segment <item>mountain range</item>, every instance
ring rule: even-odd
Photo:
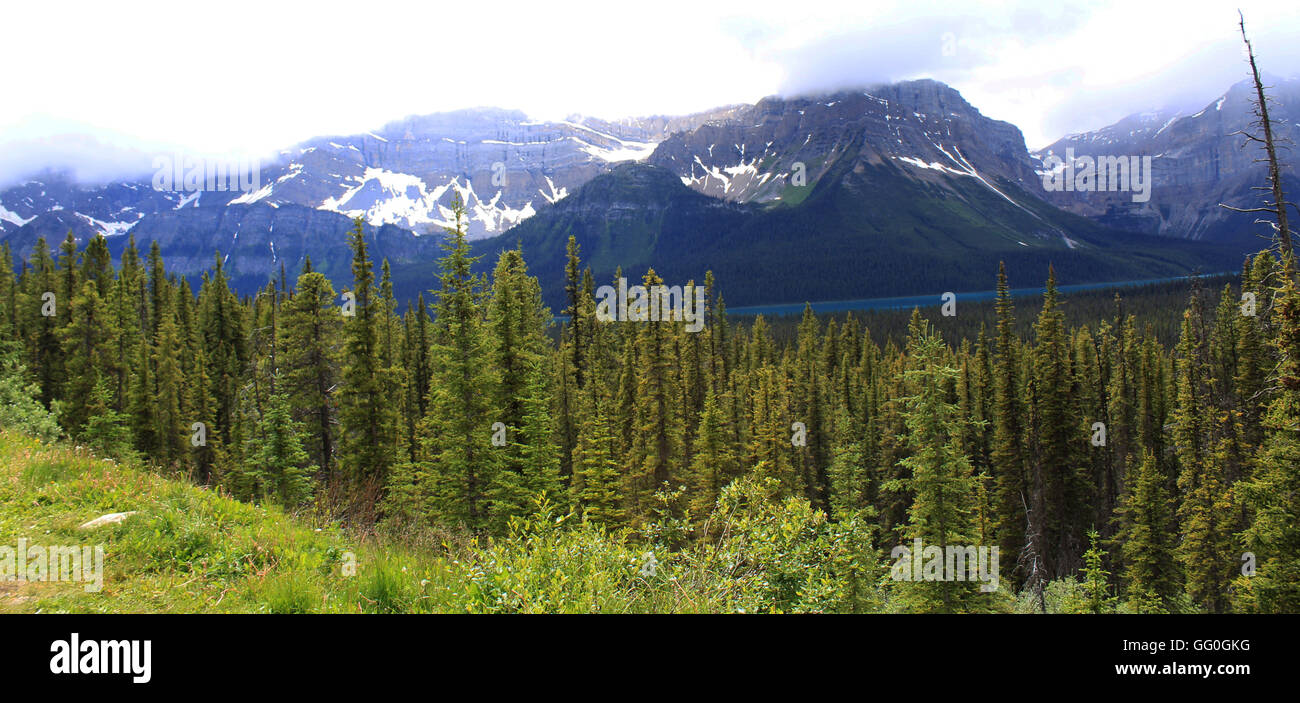
[[[928,79],[807,97],[774,98],[692,114],[607,121],[577,115],[562,121],[531,121],[523,112],[486,108],[407,118],[365,134],[312,138],[262,166],[257,188],[244,192],[155,190],[149,176],[103,184],[82,184],[58,173],[41,174],[0,192],[0,238],[25,257],[41,236],[53,247],[71,231],[80,243],[102,233],[119,253],[130,234],[142,248],[157,240],[170,271],[191,277],[210,267],[219,251],[237,287],[248,293],[285,268],[294,273],[307,256],[340,287],[350,282],[346,233],[354,216],[365,220],[374,258],[389,258],[398,294],[406,299],[433,285],[433,262],[456,195],[468,206],[470,235],[486,269],[502,249],[521,246],[551,305],[560,306],[565,243],[573,234],[599,282],[621,270],[631,280],[652,267],[670,284],[700,279],[711,268],[731,306],[988,289],[1000,259],[1018,282],[1041,281],[1050,262],[1064,283],[1146,278],[1236,268],[1243,253],[1259,246],[1252,216],[1227,212],[1217,204],[1254,205],[1264,171],[1234,133],[1251,127],[1248,86],[1239,83],[1196,115],[1144,113],[1030,152],[1016,126],[984,116],[951,87]],[[1044,163],[1068,150],[1077,156],[1152,156],[1151,198],[1138,203],[1125,192],[1052,192],[1043,187]],[[1300,122],[1298,81],[1276,82],[1274,122],[1282,136],[1294,137]],[[1295,168],[1286,168],[1285,184],[1295,188]]]
[[[1241,132],[1258,133],[1253,105],[1254,86],[1243,80],[1193,114],[1159,110],[1132,115],[1098,131],[1067,136],[1032,154],[1037,163],[1051,155],[1064,156],[1068,148],[1078,157],[1108,155],[1150,156],[1152,165],[1151,200],[1137,203],[1124,192],[1045,192],[1049,202],[1111,228],[1194,240],[1231,241],[1260,232],[1251,218],[1219,207],[1220,203],[1241,207],[1259,205],[1259,192],[1251,190],[1263,184],[1266,171],[1258,161],[1263,152],[1247,143]],[[1276,139],[1293,145],[1300,136],[1300,80],[1269,79],[1270,115]],[[1288,163],[1288,151],[1282,152],[1284,192],[1294,192],[1300,182],[1293,162]]]

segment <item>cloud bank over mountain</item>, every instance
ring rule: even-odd
[[[1095,129],[1152,106],[1193,109],[1245,75],[1236,24],[1236,7],[1212,0],[1165,1],[1137,4],[1120,0],[1043,5],[1032,0],[953,4],[912,0],[819,3],[755,2],[740,7],[671,0],[653,7],[581,2],[561,9],[470,4],[451,16],[435,7],[376,0],[360,11],[354,4],[325,2],[304,8],[234,0],[217,13],[160,2],[129,14],[91,4],[70,23],[60,9],[34,3],[12,7],[7,26],[26,28],[0,43],[0,62],[25,68],[9,73],[0,107],[0,182],[50,168],[73,168],[80,178],[121,177],[139,171],[142,158],[182,146],[189,154],[267,154],[316,135],[363,133],[403,117],[485,105],[522,110],[535,119],[557,120],[574,113],[610,118],[652,114],[685,114],[722,105],[754,102],[769,94],[797,95],[920,78],[934,78],[955,87],[989,116],[1019,125],[1031,147],[1040,147],[1066,134]],[[1263,65],[1284,78],[1300,64],[1300,5],[1280,0],[1249,0],[1241,4]],[[224,47],[207,58],[176,51],[178,37],[188,46]],[[49,47],[66,45],[96,56],[94,65]]]

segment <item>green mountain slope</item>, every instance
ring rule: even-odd
[[[845,157],[798,195],[767,206],[726,203],[689,190],[670,171],[645,164],[628,164],[594,180],[569,197],[499,237],[475,243],[485,269],[502,249],[521,245],[532,272],[540,278],[548,304],[561,305],[566,242],[573,234],[599,285],[611,279],[619,266],[630,280],[652,266],[669,285],[702,280],[705,271],[712,270],[730,306],[881,297],[988,289],[1002,260],[1015,281],[1042,281],[1050,264],[1055,266],[1061,284],[1156,278],[1237,268],[1243,252],[1232,246],[1195,243],[1114,232],[1057,209],[1005,182],[991,183],[975,177],[947,175],[919,179],[894,162],[871,164]]]

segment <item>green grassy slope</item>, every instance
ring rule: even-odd
[[[240,612],[324,610],[349,611],[360,608],[359,580],[341,578],[341,557],[350,547],[344,536],[334,529],[315,530],[299,524],[280,512],[247,505],[215,493],[96,457],[82,448],[51,445],[11,432],[1,432],[0,445],[0,544],[15,547],[20,538],[41,545],[105,545],[103,591],[87,594],[82,583],[0,582],[0,612]],[[77,527],[105,513],[138,511],[122,523],[87,530]]]
[[[83,448],[47,443],[0,428],[0,546],[17,547],[21,538],[30,546],[104,545],[103,590],[89,594],[81,582],[0,581],[0,612],[148,613],[153,612],[372,612],[734,612],[793,609],[768,583],[776,580],[768,569],[738,568],[749,559],[734,544],[689,555],[657,550],[657,568],[649,575],[643,572],[645,549],[624,533],[611,534],[578,518],[546,512],[505,539],[475,544],[443,534],[360,539],[334,526],[240,502],[210,490],[96,457]],[[120,523],[83,531],[78,526],[107,513],[138,511]],[[807,575],[806,556],[790,553],[792,574]],[[350,553],[355,555],[355,575],[345,575]],[[799,513],[800,518],[823,524],[815,515]],[[772,512],[769,517],[791,518],[784,512]]]

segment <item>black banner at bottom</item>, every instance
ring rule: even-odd
[[[620,690],[680,690],[689,681],[730,690],[786,684],[818,688],[841,681],[861,686],[877,678],[902,682],[907,691],[978,696],[982,684],[992,693],[1040,683],[1039,693],[1105,684],[1119,691],[1129,688],[1244,687],[1288,681],[1296,672],[1295,616],[662,616],[522,616],[0,615],[0,672],[8,682],[22,681],[42,691],[119,688],[238,693],[250,689],[337,693],[352,687],[437,684],[440,689],[451,683],[530,692],[565,681],[592,684],[606,678]]]

